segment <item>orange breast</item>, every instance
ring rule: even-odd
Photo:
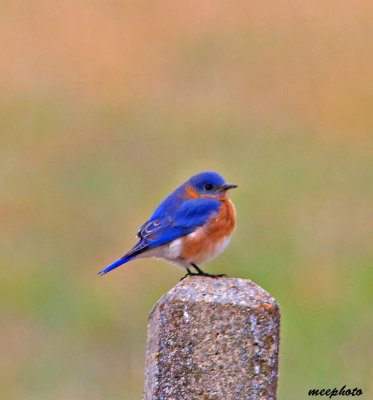
[[[221,206],[219,212],[207,223],[203,227],[199,228],[193,233],[184,237],[183,242],[181,257],[196,263],[201,263],[219,254],[223,250],[235,227],[236,221],[235,215],[236,215],[234,206],[230,199],[226,198],[221,200]]]

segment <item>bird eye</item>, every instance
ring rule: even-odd
[[[206,184],[205,187],[206,191],[207,189],[208,191],[213,189],[213,185],[209,184]]]

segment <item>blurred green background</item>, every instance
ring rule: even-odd
[[[228,250],[209,265],[209,272],[226,272],[231,276],[252,279],[276,297],[282,307],[282,330],[279,399],[288,400],[306,399],[309,388],[361,387],[368,398],[372,395],[372,250],[373,8],[372,1],[278,1],[163,1],[3,1],[0,17],[0,119],[1,127],[0,164],[1,268],[0,291],[0,399],[140,399],[142,392],[147,315],[157,299],[179,281],[182,271],[166,263],[153,260],[138,260],[98,280],[96,273],[135,244],[135,232],[165,195],[195,172],[215,170],[240,187],[231,194],[238,211],[238,228]]]

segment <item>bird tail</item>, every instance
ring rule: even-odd
[[[119,259],[113,263],[108,266],[97,274],[100,276],[102,276],[114,269],[126,263],[134,258],[134,255],[130,255],[132,256],[125,256]]]

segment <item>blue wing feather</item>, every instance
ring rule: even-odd
[[[200,198],[198,199],[192,199],[185,202],[179,207],[175,214],[173,225],[186,228],[189,227],[196,228],[202,226],[213,214],[218,212],[221,205],[220,201],[212,198]]]
[[[137,234],[140,239],[138,243],[127,253],[123,257],[112,264],[99,273],[102,275],[134,258],[148,249],[154,248],[168,243],[181,237],[191,233],[201,226],[205,224],[212,215],[218,212],[221,205],[219,201],[211,198],[199,198],[188,200],[183,202],[177,207],[171,207],[171,211],[166,207],[160,205],[149,221],[146,222],[140,229]],[[175,203],[171,205],[175,206]]]
[[[154,248],[162,245],[193,232],[196,229],[204,224],[211,216],[219,210],[220,206],[220,201],[210,198],[201,198],[188,200],[183,202],[173,215],[165,215],[159,218],[149,220],[142,228],[139,232],[140,241],[128,254],[132,254],[133,249],[136,252],[145,250],[147,248]]]

